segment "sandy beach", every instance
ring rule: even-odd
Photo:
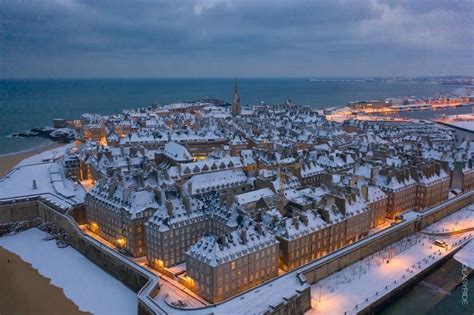
[[[51,284],[49,279],[42,276],[29,264],[25,262],[18,256],[0,247],[0,297],[0,314],[4,315],[25,314],[23,315],[34,314],[88,314],[79,310],[78,306],[65,296],[63,290]]]
[[[23,160],[34,155],[65,145],[66,144],[53,142],[51,144],[41,147],[10,154],[0,155],[0,178],[4,176],[11,170],[11,168]]]

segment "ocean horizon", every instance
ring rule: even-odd
[[[176,102],[199,100],[204,97],[215,98],[230,102],[233,90],[234,77],[222,78],[89,78],[69,79],[65,78],[39,79],[0,79],[0,154],[4,154],[31,149],[45,144],[44,139],[23,139],[9,137],[14,133],[23,132],[32,128],[52,125],[52,120],[56,118],[78,118],[82,113],[91,112],[105,115],[120,112],[124,109],[142,107],[157,103],[164,105]],[[237,78],[239,91],[242,104],[258,104],[262,102],[270,104],[280,104],[289,99],[298,104],[313,106],[317,108],[334,107],[341,107],[352,101],[414,96],[419,97],[430,97],[439,93],[443,94],[452,93],[458,86],[412,82],[362,81],[371,78],[355,77],[316,77],[264,78]]]

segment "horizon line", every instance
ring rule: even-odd
[[[117,77],[108,76],[86,77],[0,77],[0,81],[13,80],[143,80],[150,79],[148,80],[167,79],[192,79],[201,80],[224,79],[230,79],[234,80],[235,78],[240,79],[305,79],[309,80],[314,79],[376,79],[411,78],[433,78],[456,77],[474,78],[474,75],[460,74],[430,75],[423,75],[404,75],[382,76],[373,75],[361,76],[330,76],[332,75],[324,76],[239,76],[204,76],[200,77],[194,76],[159,76],[127,77],[115,76]]]

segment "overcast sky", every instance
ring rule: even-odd
[[[0,0],[0,77],[230,77],[254,77],[296,76],[309,77],[340,76],[372,76],[474,74],[474,0],[400,0],[394,1],[372,0],[285,1],[249,0],[204,0],[186,1],[136,0],[132,1],[112,0],[36,0],[30,1]]]

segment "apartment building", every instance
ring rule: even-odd
[[[417,208],[421,210],[439,203],[448,199],[451,177],[441,167],[439,163],[419,165],[418,169],[413,170],[414,177],[416,178],[418,183],[417,190]]]
[[[376,185],[388,196],[387,209],[387,217],[392,219],[394,218],[403,212],[408,210],[415,209],[417,205],[417,199],[418,183],[411,175],[409,169],[403,169],[391,170],[382,175],[381,173],[376,179]]]
[[[105,183],[105,180],[101,180],[85,195],[85,208],[88,229],[118,247],[126,253],[133,257],[140,257],[146,255],[147,250],[144,224],[160,206],[156,201],[156,192],[148,190],[137,190],[130,186],[123,186],[113,182]]]
[[[278,242],[272,234],[268,232],[259,224],[252,224],[221,236],[209,235],[203,237],[186,252],[187,277],[189,277],[188,287],[211,303],[219,302],[271,279],[278,275]]]
[[[236,228],[229,219],[232,213],[219,203],[218,198],[214,193],[200,198],[193,198],[186,196],[181,200],[176,196],[168,198],[164,203],[145,224],[148,250],[147,255],[148,265],[154,269],[161,270],[181,263],[185,261],[185,252],[202,237],[207,234],[221,235],[230,231]]]

